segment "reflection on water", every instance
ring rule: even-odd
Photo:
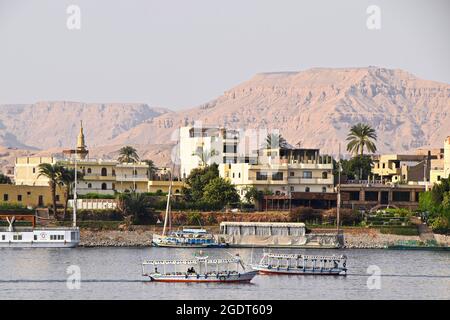
[[[302,250],[290,249],[283,252],[331,255],[345,254],[348,258],[347,265],[349,269],[347,277],[310,275],[304,276],[287,275],[269,276],[259,275],[249,284],[215,283],[154,283],[141,276],[141,262],[146,259],[190,259],[198,250],[192,249],[143,248],[100,248],[46,249],[0,249],[0,299],[242,299],[450,299],[450,254],[445,252],[370,250]],[[239,253],[246,263],[256,262],[262,257],[262,249],[237,249],[207,249],[202,252],[210,257],[226,257]],[[69,290],[66,285],[66,268],[71,265],[78,265],[81,270],[81,289]],[[367,282],[369,275],[366,271],[370,265],[377,265],[381,271],[381,289],[368,289]]]

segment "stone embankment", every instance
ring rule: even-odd
[[[138,229],[138,230],[121,231],[115,230],[94,231],[92,230],[81,230],[81,239],[80,246],[89,247],[143,247],[150,246],[153,232],[153,230]],[[382,234],[375,230],[359,229],[361,230],[355,230],[345,231],[344,236],[346,248],[384,248],[387,244],[396,242],[400,240],[420,240],[420,236],[403,236],[386,234]],[[449,241],[448,237],[442,235],[442,239],[436,239],[440,242]]]

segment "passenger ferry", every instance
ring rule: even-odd
[[[15,227],[14,223],[16,220],[16,216],[11,216],[5,217],[9,224],[9,226],[5,228],[0,228],[0,248],[18,247],[22,248],[27,247],[42,247],[49,248],[47,247],[61,248],[65,247],[68,248],[75,247],[79,244],[80,238],[79,227],[61,228],[63,227],[47,228],[35,228],[35,215],[30,215],[25,218],[23,216],[19,216],[19,220],[32,220],[32,227]]]
[[[150,281],[161,282],[209,282],[224,283],[249,282],[257,275],[257,271],[253,270],[247,270],[245,266],[238,255],[228,259],[210,259],[206,256],[201,255],[189,260],[150,260],[142,262],[142,275],[150,278]]]
[[[347,271],[346,264],[347,257],[343,255],[339,256],[331,255],[333,256],[318,256],[312,255],[292,254],[270,253],[264,253],[258,265],[252,265],[252,268],[261,274],[308,275],[346,275]]]
[[[200,248],[213,248],[224,247],[229,246],[224,242],[219,242],[219,240],[215,238],[215,236],[204,229],[190,229],[184,228],[181,230],[175,231],[171,231],[165,235],[159,235],[155,234],[153,235],[152,244],[153,246],[164,247],[177,247]]]

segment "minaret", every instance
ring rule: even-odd
[[[85,159],[88,153],[87,147],[86,147],[85,143],[85,139],[83,129],[83,125],[81,120],[80,122],[80,131],[77,140],[77,154],[80,159]]]

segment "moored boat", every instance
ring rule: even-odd
[[[226,259],[209,258],[208,256],[196,256],[192,259],[182,260],[147,260],[142,263],[142,275],[149,278],[151,281],[160,282],[213,282],[222,283],[249,282],[257,275],[257,271],[247,269],[238,255],[232,258]],[[147,270],[149,268],[152,270]]]
[[[264,254],[259,263],[252,265],[252,268],[262,274],[309,275],[346,275],[347,271],[346,264],[347,257],[343,255],[339,256],[331,255],[333,256],[318,256],[312,255],[292,254],[270,253],[264,253]]]
[[[156,234],[153,235],[152,244],[153,246],[162,247],[172,247],[195,248],[216,248],[225,247],[229,245],[224,242],[220,242],[215,236],[204,229],[188,229],[184,228],[181,230],[171,231],[164,235],[160,235]]]

